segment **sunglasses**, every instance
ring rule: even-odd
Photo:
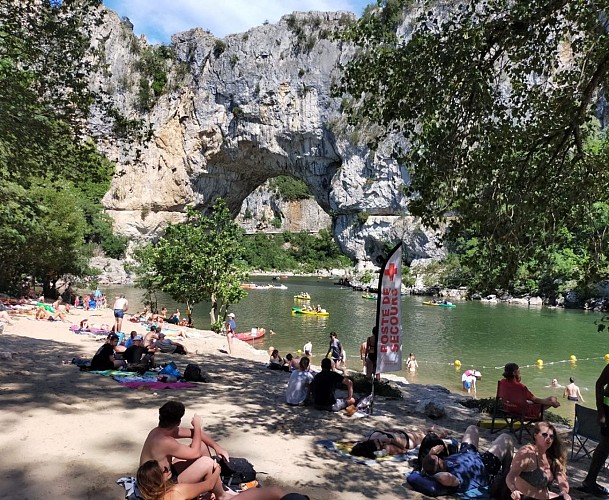
[[[550,438],[552,440],[554,440],[556,438],[555,434],[550,434],[546,432],[543,432],[539,434],[545,439]]]

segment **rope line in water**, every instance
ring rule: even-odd
[[[601,360],[605,360],[606,356],[599,356],[597,357],[577,358],[576,360],[568,359],[540,363],[542,364],[535,363],[523,365],[519,365],[519,369],[528,368],[537,368],[540,366],[550,366],[565,363],[571,363],[575,364],[579,362]],[[490,366],[475,364],[467,364],[460,362],[458,364],[460,368],[465,369],[471,368],[482,369],[488,369],[503,370],[505,365],[497,366]],[[457,366],[457,362],[444,362],[428,361],[417,358],[418,364],[424,364],[444,366]]]

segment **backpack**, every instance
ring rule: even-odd
[[[241,458],[231,457],[229,463],[222,457],[220,457],[219,462],[221,469],[220,475],[223,483],[227,486],[236,485],[243,483],[248,483],[256,479],[256,472],[252,464],[246,458]]]
[[[207,377],[203,373],[199,365],[197,364],[191,363],[186,366],[183,377],[186,381],[201,382],[206,382],[208,381]]]

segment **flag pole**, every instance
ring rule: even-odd
[[[370,412],[372,415],[373,411],[375,392],[375,378],[378,373],[379,377],[384,368],[384,364],[381,360],[381,354],[386,352],[388,346],[383,342],[388,335],[379,336],[383,329],[384,323],[387,319],[383,307],[383,301],[393,303],[395,299],[390,299],[389,295],[394,296],[396,292],[395,289],[397,286],[397,305],[392,306],[397,309],[397,315],[393,314],[401,323],[401,306],[400,302],[401,288],[401,278],[402,242],[400,241],[390,252],[380,271],[378,283],[377,298],[376,321],[372,332],[375,337],[376,355],[376,360],[374,364],[371,380],[372,387],[371,394]],[[398,326],[399,334],[398,365],[397,370],[401,369],[401,325]],[[396,370],[396,366],[390,369]]]

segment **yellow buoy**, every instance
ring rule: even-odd
[[[605,360],[608,361],[609,361],[609,354],[605,354],[604,357]]]
[[[460,359],[459,361],[458,359],[454,361],[454,366],[456,367],[460,367],[461,365]]]
[[[299,355],[302,353],[301,349],[298,349],[297,352]]]
[[[536,362],[537,366],[541,367],[542,365],[543,367],[543,361],[542,359],[538,359]]]
[[[576,362],[577,360],[576,356],[575,355],[571,355],[569,359],[570,359],[571,362]]]

